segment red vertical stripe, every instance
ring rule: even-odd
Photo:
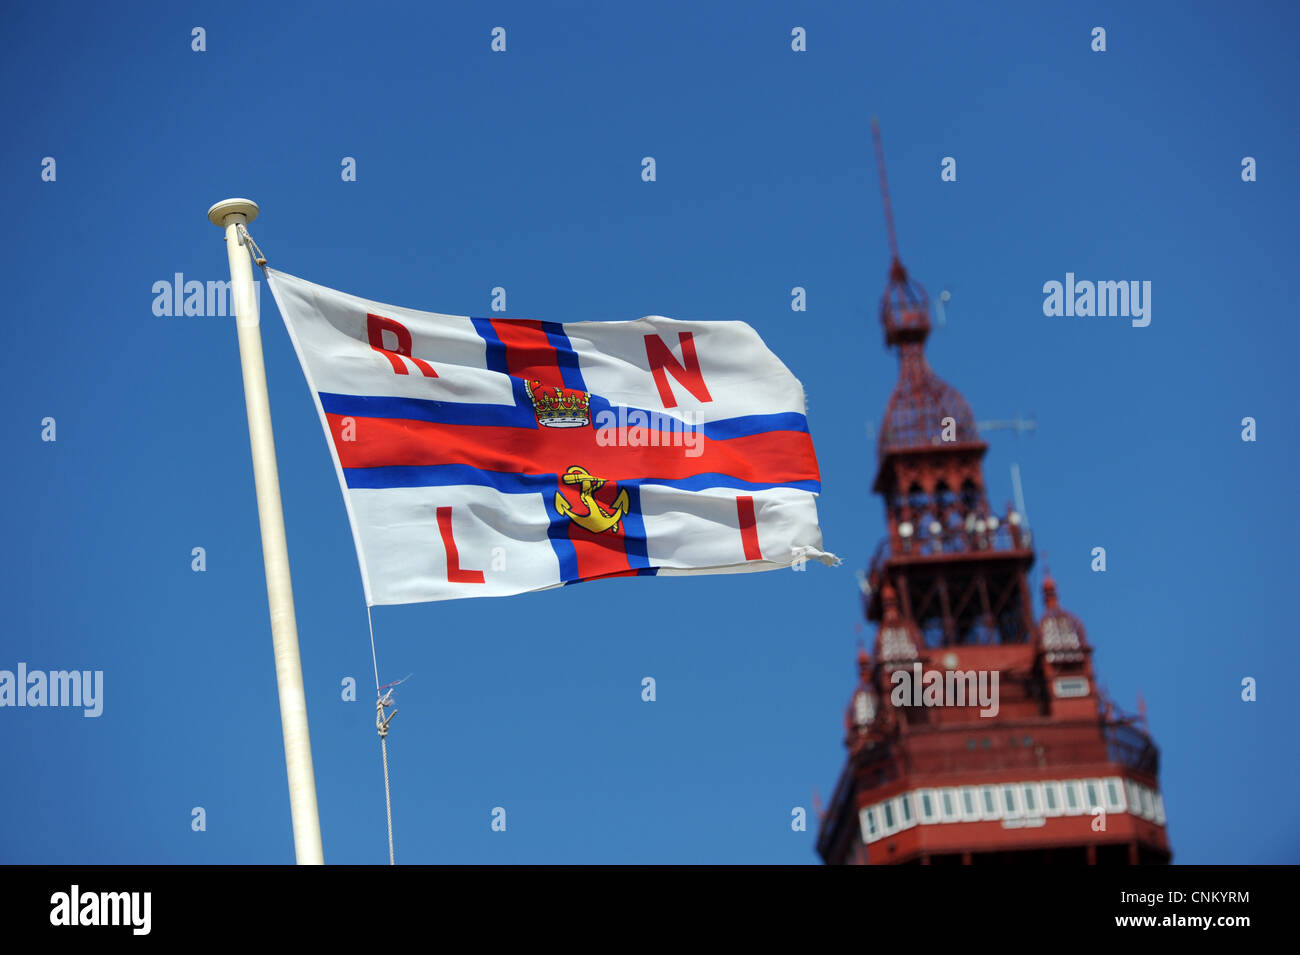
[[[515,377],[539,381],[547,387],[564,386],[563,378],[558,362],[558,356],[540,322],[532,320],[497,320],[492,322],[492,326],[505,348],[508,373]]]
[[[556,350],[539,321],[529,320],[495,320],[491,323],[505,349],[508,374],[516,377],[539,381],[546,387],[565,387]],[[630,566],[623,532],[594,534],[566,521],[568,535],[574,546],[579,576],[584,579],[622,574],[636,574]],[[546,460],[537,462],[543,472],[551,470],[562,473],[574,464],[592,468],[592,460],[601,449],[586,437],[586,428],[571,434],[562,433],[548,435]],[[512,448],[528,447],[520,442],[529,439],[510,435],[507,440]],[[488,436],[476,432],[475,440],[481,442]],[[581,442],[581,448],[573,448],[574,441]]]
[[[756,529],[756,521],[753,496],[738,496],[736,500],[738,514],[739,526],[746,560],[763,560]]]
[[[590,578],[617,575],[621,573],[630,575],[636,572],[630,568],[626,545],[622,524],[617,534],[606,532],[594,534],[568,521],[568,535],[574,546],[579,575],[583,578]]]

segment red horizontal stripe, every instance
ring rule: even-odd
[[[594,428],[519,428],[453,425],[402,419],[354,417],[355,441],[341,440],[342,415],[326,414],[330,429],[343,468],[462,464],[489,471],[534,474],[562,473],[572,466],[582,466],[592,475],[610,480],[679,479],[702,473],[722,473],[747,482],[777,484],[820,480],[811,437],[806,432],[776,431],[716,441],[697,433],[699,456],[687,456],[685,446],[635,447],[599,446]],[[659,432],[660,441],[670,435]]]

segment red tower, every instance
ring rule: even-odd
[[[1035,559],[1030,532],[1010,504],[1000,515],[989,506],[981,464],[986,450],[966,399],[932,372],[923,353],[930,326],[928,296],[908,275],[897,253],[879,135],[874,131],[893,261],[880,312],[886,345],[899,350],[900,373],[879,433],[878,469],[872,490],[884,497],[888,534],[872,559],[864,588],[865,617],[878,626],[873,653],[858,654],[859,681],[846,714],[848,760],[821,823],[817,852],[830,864],[1031,862],[1166,863],[1171,858],[1158,782],[1158,751],[1145,730],[1145,717],[1125,717],[1101,694],[1094,679],[1091,648],[1081,621],[1060,606],[1052,577],[1043,580],[1044,612],[1036,621],[1027,577]]]

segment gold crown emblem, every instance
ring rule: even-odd
[[[525,387],[533,405],[536,418],[541,426],[555,428],[586,427],[590,422],[589,396],[586,392],[568,390],[559,387],[543,388],[541,381],[524,379]]]

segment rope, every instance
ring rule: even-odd
[[[264,269],[268,261],[247,230],[243,223],[237,223],[237,233],[241,243],[251,250],[255,263]]]
[[[371,607],[367,603],[367,614],[370,637],[370,643],[372,651],[372,661],[374,668],[375,682],[377,694],[380,688],[373,630],[373,624],[371,614]]]
[[[398,711],[394,708],[391,714],[385,714],[385,710],[393,705],[391,688],[381,695],[375,647],[371,609],[367,603],[367,616],[374,668],[377,698],[376,709],[376,725],[381,744],[381,753],[383,767],[390,865],[395,865],[395,856],[392,819],[390,780],[386,744],[389,724]]]
[[[388,722],[396,712],[385,718],[384,713],[385,706],[391,705],[391,690],[390,694],[377,700],[377,725],[379,732],[384,773],[385,797],[386,803],[390,865],[395,865],[395,858],[392,823],[391,798],[389,774],[386,745],[387,727]]]

